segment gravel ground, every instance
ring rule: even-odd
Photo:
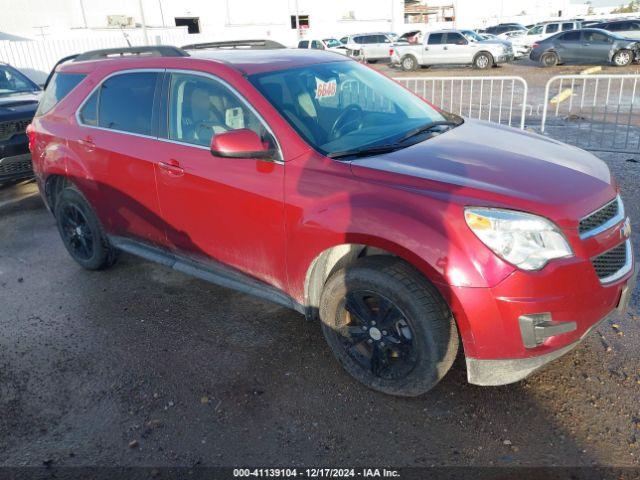
[[[395,398],[372,392],[353,381],[333,359],[317,325],[284,308],[199,281],[163,267],[124,254],[115,268],[105,272],[85,272],[70,259],[61,243],[52,218],[36,194],[33,182],[0,189],[0,466],[44,465],[65,466],[89,465],[160,466],[220,465],[297,466],[418,466],[422,465],[533,466],[640,465],[640,316],[637,290],[626,318],[602,326],[577,349],[523,382],[503,387],[483,388],[466,384],[464,363],[459,360],[447,377],[433,391],[417,399]],[[629,155],[602,154],[620,181],[635,231],[640,231],[640,163],[629,161]]]

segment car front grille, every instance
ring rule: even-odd
[[[5,164],[0,164],[0,177],[11,176],[16,176],[24,174],[30,174],[32,171],[32,164],[30,160],[23,160],[25,161],[13,162],[8,162]]]
[[[21,120],[0,122],[0,140],[7,140],[17,134],[25,133],[27,127],[31,121],[30,119],[25,119]]]
[[[628,246],[628,240],[592,259],[592,263],[599,279],[605,282],[618,273],[627,265],[628,257],[630,248]]]
[[[579,221],[579,234],[582,236],[604,225],[618,215],[620,211],[620,203],[618,198],[616,198],[599,209]]]

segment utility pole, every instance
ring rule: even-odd
[[[149,45],[149,42],[147,32],[146,21],[145,19],[143,5],[142,0],[138,0],[139,8],[140,12],[142,29],[143,33],[144,41],[145,45]]]
[[[88,25],[83,0],[79,0],[80,8],[82,16],[84,28],[87,29],[88,27]]]
[[[298,0],[295,0],[295,19],[296,35],[297,41],[300,41],[301,36],[300,38],[299,18],[299,7]]]
[[[166,27],[165,22],[162,5],[162,0],[158,0],[159,10],[160,11],[162,27]]]

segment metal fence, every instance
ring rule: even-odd
[[[434,105],[444,110],[464,116],[518,127],[523,129],[525,125],[528,90],[527,82],[521,77],[515,76],[471,76],[467,77],[403,77],[394,79]]]
[[[640,87],[639,83],[640,75],[562,75],[551,78],[546,84],[542,117],[540,127],[541,132],[551,134],[554,138],[591,150],[610,151],[636,153],[640,151],[640,105],[636,96]]]

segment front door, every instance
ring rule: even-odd
[[[173,72],[169,74],[165,86],[166,120],[165,150],[158,159],[156,172],[160,205],[167,230],[167,239],[173,248],[187,255],[199,258],[212,258],[276,287],[285,288],[283,191],[284,165],[279,159],[227,158],[213,156],[210,149],[213,135],[240,128],[250,128],[275,147],[275,141],[264,123],[247,103],[217,78],[205,74]]]
[[[605,34],[600,32],[587,30],[582,32],[582,48],[580,49],[581,55],[581,60],[586,61],[594,61],[605,62],[609,61],[609,53],[611,48],[610,37]]]
[[[468,64],[472,62],[473,58],[473,48],[469,46],[467,39],[461,34],[457,32],[450,32],[446,34],[444,48],[447,54],[447,63],[456,64]]]

